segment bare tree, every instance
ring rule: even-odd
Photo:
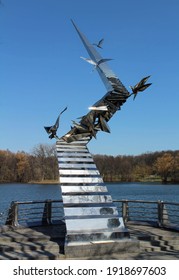
[[[40,181],[48,180],[53,179],[53,180],[57,179],[57,163],[55,146],[53,144],[53,146],[45,144],[40,144],[35,147],[34,148],[32,153],[36,158],[36,167]]]

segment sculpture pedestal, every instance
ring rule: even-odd
[[[70,243],[69,244],[65,246],[65,257],[68,258],[75,259],[79,258],[96,259],[109,259],[109,256],[111,256],[115,253],[115,259],[118,254],[122,260],[121,256],[122,257],[124,253],[139,253],[140,251],[139,241],[137,240],[132,239],[128,238],[123,238],[121,239],[107,240],[86,242]]]
[[[87,145],[89,138],[87,138],[82,140],[68,143],[62,140],[57,141],[56,145],[59,168],[61,189],[64,208],[66,228],[66,237],[65,246],[67,252],[67,246],[74,246],[81,245],[89,246],[89,241],[92,245],[96,242],[105,242],[109,241],[113,242],[122,239],[129,238],[129,233],[124,225],[122,217],[119,217],[117,209],[113,202],[111,197],[95,164],[91,155],[88,150]]]

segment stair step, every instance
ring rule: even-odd
[[[50,242],[47,244],[39,244],[29,243],[23,244],[12,242],[8,244],[0,244],[0,252],[5,252],[10,251],[21,252],[38,251],[38,250],[49,251],[58,253],[59,251],[59,245],[55,243],[51,242]]]
[[[145,251],[150,252],[154,251],[157,252],[155,251],[160,252],[161,251],[161,247],[157,246],[151,245],[151,243],[147,241],[140,241],[140,248]]]
[[[150,251],[174,251],[179,250],[179,244],[174,246],[170,246],[172,245],[168,244],[164,241],[160,242],[155,241],[149,242],[151,241],[140,241],[140,247],[144,250],[149,252]]]
[[[29,237],[27,236],[13,234],[9,235],[8,234],[6,235],[0,235],[0,242],[25,242],[30,241],[35,242],[39,241],[38,242],[46,241],[47,243],[50,239],[50,237],[49,236],[41,235],[43,234],[39,235],[30,235]]]
[[[172,246],[176,248],[178,248],[179,244],[179,236],[167,236],[163,235],[165,236],[146,235],[142,235],[137,237],[139,241],[150,242],[152,245],[157,246],[170,246],[170,247]]]
[[[174,245],[169,245],[172,250],[178,250],[179,252],[179,244],[176,245],[172,246]]]
[[[59,254],[55,254],[50,252],[38,251],[39,252],[34,251],[24,252],[15,252],[11,251],[13,252],[4,252],[4,253],[0,255],[0,260],[28,260],[32,259],[37,260],[52,260],[59,259]]]
[[[160,238],[167,241],[172,241],[170,242],[174,241],[179,244],[179,233],[176,237],[176,235],[173,236],[165,235]]]
[[[161,236],[147,235],[140,235],[139,237],[138,235],[138,239],[142,241],[156,241],[161,240],[160,237]]]

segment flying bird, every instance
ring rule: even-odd
[[[97,46],[97,47],[102,49],[102,46],[104,39],[102,39],[97,43],[92,44],[96,46]]]
[[[56,134],[59,127],[59,123],[61,114],[67,110],[67,106],[63,111],[61,111],[54,125],[49,127],[44,127],[47,133],[50,134],[49,138],[51,139],[53,138],[57,138],[58,140],[58,138]]]
[[[138,83],[133,87],[134,86],[130,86],[130,87],[132,90],[132,94],[134,94],[134,96],[133,100],[135,99],[138,93],[138,92],[142,92],[143,91],[151,85],[152,83],[145,84],[147,80],[148,80],[150,76],[146,76],[148,77],[145,77]]]

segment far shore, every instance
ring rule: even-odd
[[[41,181],[31,181],[27,183],[29,184],[60,184],[58,180],[45,180]]]
[[[163,184],[161,183],[166,184],[179,184],[179,182],[173,182],[169,181],[165,183],[161,182],[163,181],[158,179],[156,180],[149,180],[133,181],[114,181],[116,180],[112,181],[104,181],[104,183],[114,184],[117,183],[156,183]],[[33,181],[27,183],[29,184],[60,184],[60,182],[56,180],[44,180],[42,181]]]
[[[161,182],[163,181],[158,179],[156,180],[148,180],[132,181],[104,181],[104,183],[114,184],[119,183],[119,184],[122,183],[146,183],[150,184],[154,183],[165,184],[163,185],[168,184],[179,184],[179,181],[174,182],[170,181],[166,182]],[[41,181],[37,181],[21,182],[0,182],[0,184],[33,184],[46,185],[50,184],[49,185],[53,184],[56,185],[60,185],[60,182],[57,180],[45,180]]]

